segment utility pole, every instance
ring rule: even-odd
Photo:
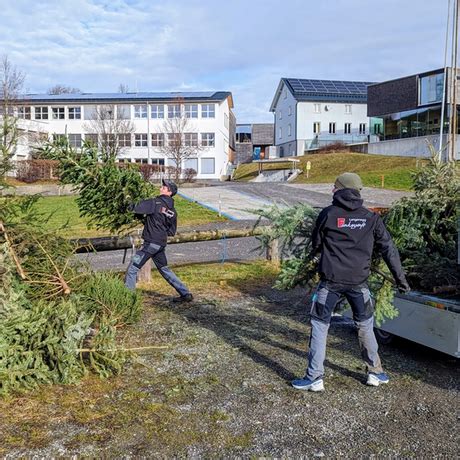
[[[452,60],[450,93],[451,95],[451,108],[449,129],[450,133],[450,145],[448,150],[447,161],[455,161],[456,157],[456,152],[458,125],[457,105],[458,71],[457,67],[458,55],[458,27],[459,5],[459,0],[453,0],[453,9],[452,40]]]

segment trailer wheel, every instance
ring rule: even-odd
[[[390,333],[378,328],[374,328],[374,332],[377,340],[379,344],[384,345],[390,344],[393,340],[394,339],[394,335]]]

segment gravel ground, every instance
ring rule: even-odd
[[[170,349],[137,356],[121,376],[105,381],[88,380],[75,387],[57,387],[34,398],[0,404],[0,410],[5,415],[0,425],[4,438],[0,446],[0,453],[11,458],[63,456],[186,458],[242,458],[373,457],[458,458],[460,454],[458,438],[459,364],[455,359],[403,340],[381,350],[382,360],[391,380],[389,385],[376,388],[367,387],[353,323],[336,316],[331,325],[326,366],[326,391],[322,393],[299,392],[291,388],[289,380],[304,373],[308,326],[306,320],[306,303],[304,291],[278,292],[261,283],[238,283],[222,280],[219,289],[196,291],[196,302],[178,307],[171,307],[166,296],[152,293],[147,296],[144,319],[135,329],[136,344],[168,344]],[[7,417],[14,408],[15,417]]]

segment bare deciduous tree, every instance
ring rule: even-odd
[[[71,94],[77,94],[81,93],[81,90],[77,88],[72,87],[59,84],[57,84],[47,90],[49,95]]]
[[[118,92],[121,93],[128,93],[129,91],[129,86],[127,84],[121,83],[120,83],[118,88]]]
[[[180,179],[183,167],[183,163],[188,159],[193,157],[197,157],[199,153],[206,149],[200,142],[198,133],[191,119],[185,111],[182,98],[174,102],[176,116],[167,118],[163,123],[160,134],[163,134],[163,140],[158,147],[160,152],[168,158],[174,161],[176,167],[174,176],[177,181]]]
[[[131,148],[131,135],[135,130],[135,126],[129,119],[124,117],[119,107],[111,104],[97,106],[94,111],[92,119],[84,125],[85,130],[89,133],[97,136],[97,141],[99,148],[105,159],[111,159],[115,160],[120,153],[127,148]]]
[[[0,114],[1,123],[0,142],[0,188],[5,187],[5,176],[12,168],[11,160],[15,153],[17,148],[19,138],[23,132],[18,126],[18,121],[17,114],[19,97],[23,87],[25,76],[22,72],[12,65],[6,55],[2,57],[0,65],[0,99],[1,103]]]

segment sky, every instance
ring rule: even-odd
[[[116,92],[121,83],[127,85],[131,91],[229,91],[233,93],[237,123],[273,122],[273,115],[268,111],[281,77],[367,81],[383,81],[444,66],[444,49],[447,14],[447,0],[384,0],[377,2],[366,0],[71,0],[0,0],[0,55],[7,55],[10,61],[26,75],[25,90],[30,93],[43,93],[56,84],[77,87],[83,92]]]

